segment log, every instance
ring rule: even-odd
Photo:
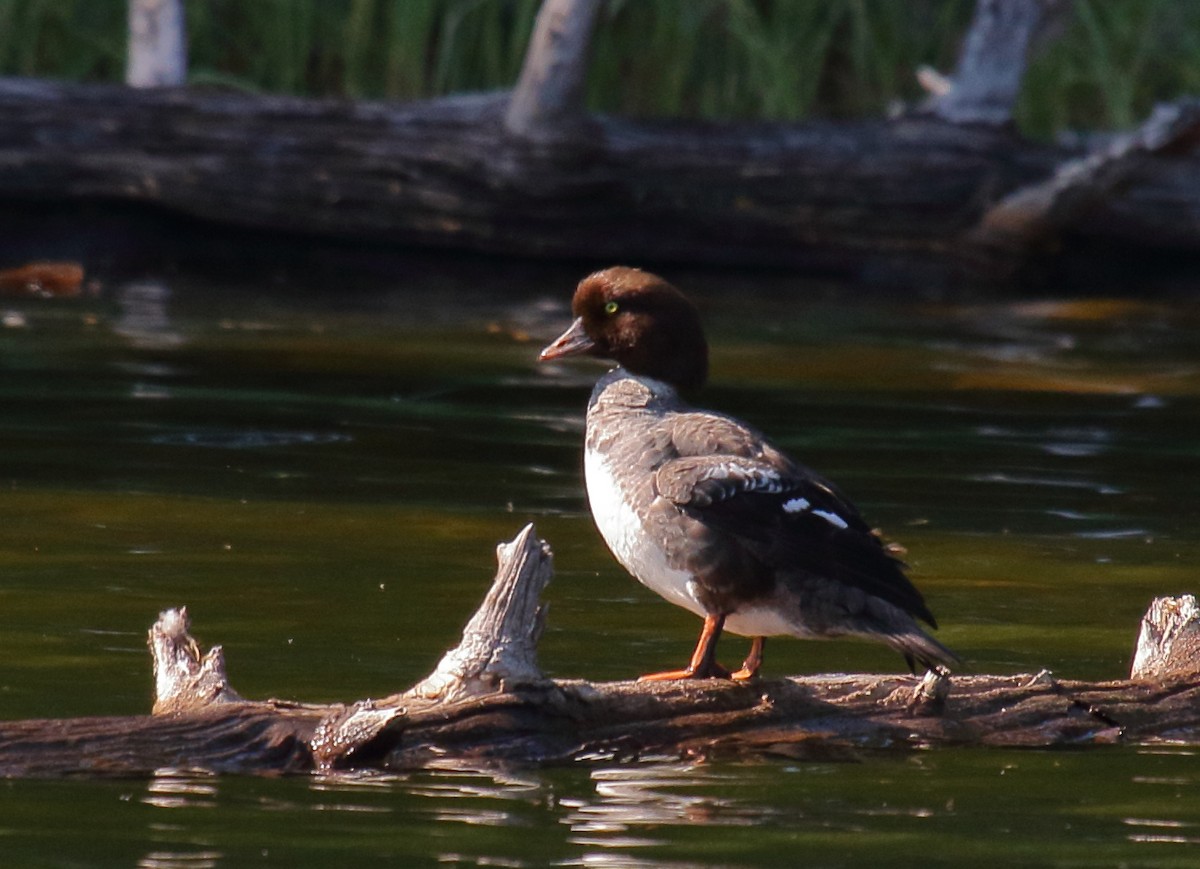
[[[1063,162],[1049,179],[1015,190],[988,209],[971,236],[980,244],[1030,247],[1057,243],[1063,231],[1077,222],[1083,214],[1103,201],[1117,186],[1125,181],[1154,155],[1176,148],[1191,149],[1200,135],[1200,100],[1193,99],[1157,107],[1148,120],[1136,130],[1116,137],[1103,147],[1084,157]]]
[[[912,115],[887,121],[722,124],[646,122],[592,116],[589,136],[533,142],[506,129],[507,94],[468,95],[405,105],[304,99],[192,89],[135,89],[45,81],[0,80],[0,201],[16,214],[29,202],[133,202],[217,224],[371,242],[606,262],[646,262],[797,267],[877,280],[908,267],[1001,276],[1043,254],[1041,248],[993,246],[971,235],[991,206],[1015,191],[1053,178],[1059,165],[1082,157],[1081,150],[1022,141],[1007,127],[951,124],[932,116]],[[1132,256],[1145,251],[1200,252],[1200,159],[1185,154],[1155,153],[1064,225],[1056,225],[1058,260],[1094,264],[1098,257]]]
[[[1155,601],[1148,614],[1150,638],[1132,679],[1101,682],[1062,680],[1049,673],[1009,675],[819,675],[738,683],[722,680],[599,683],[547,679],[538,668],[536,647],[545,613],[538,599],[553,569],[550,550],[528,525],[513,542],[498,548],[499,569],[481,608],[468,623],[460,646],[445,655],[435,671],[408,690],[381,699],[329,705],[245,700],[230,687],[218,648],[204,655],[188,631],[184,609],[165,611],[149,634],[156,675],[155,713],[145,716],[0,722],[0,777],[148,774],[165,767],[262,774],[298,773],[339,768],[410,770],[447,757],[559,763],[670,753],[686,756],[736,755],[843,758],[871,751],[902,751],[941,745],[1053,747],[1200,740],[1200,656],[1178,653],[1186,644],[1196,651],[1196,600]]]

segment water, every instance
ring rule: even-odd
[[[532,519],[557,554],[542,665],[552,676],[615,679],[683,664],[699,624],[627,579],[603,549],[585,511],[579,473],[582,406],[599,369],[586,363],[538,367],[535,351],[564,326],[576,269],[473,264],[402,269],[395,277],[257,272],[107,280],[100,293],[75,300],[0,301],[0,716],[12,718],[145,713],[151,698],[145,631],[163,607],[188,604],[200,642],[225,646],[232,683],[247,696],[329,701],[386,695],[417,681],[452,643],[492,578],[494,546]],[[907,546],[914,577],[943,626],[938,635],[978,673],[1050,670],[1065,678],[1114,679],[1126,673],[1139,618],[1152,596],[1196,590],[1200,453],[1200,305],[1132,301],[892,303],[793,278],[671,272],[701,300],[715,353],[706,403],[754,421],[783,447],[838,481],[871,520]],[[374,859],[402,865],[792,866],[921,865],[1191,866],[1200,861],[1200,764],[1190,746],[1046,752],[964,749],[856,756],[839,762],[657,759],[551,768],[441,766],[408,774],[268,779],[165,770],[151,780],[0,782],[0,862],[7,866],[329,866]],[[900,670],[895,654],[868,644],[773,642],[764,673]],[[744,641],[729,637],[722,657],[740,659]]]

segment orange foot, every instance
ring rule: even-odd
[[[718,663],[714,662],[706,668],[699,667],[648,674],[639,677],[638,681],[663,681],[714,678],[729,679],[733,677],[729,670]]]
[[[763,653],[766,639],[762,637],[755,637],[752,641],[751,649],[739,670],[730,674],[730,678],[736,681],[745,681],[755,678],[763,660]]]

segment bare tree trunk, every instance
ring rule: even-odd
[[[1065,5],[1065,0],[977,0],[974,18],[965,37],[958,67],[951,78],[935,87],[939,92],[931,107],[936,116],[953,123],[1006,124],[1011,121],[1013,107],[1019,94],[1031,47],[1051,15]]]
[[[517,137],[534,140],[578,137],[586,123],[584,104],[587,68],[596,21],[604,0],[545,0],[539,12],[517,85],[511,97],[504,121],[506,129]]]
[[[129,86],[139,88],[180,86],[185,83],[187,74],[187,52],[186,23],[183,0],[128,0],[129,31],[126,82]]]

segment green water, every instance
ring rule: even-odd
[[[565,325],[574,269],[475,265],[361,280],[320,274],[108,280],[95,297],[0,303],[0,716],[11,718],[143,713],[151,701],[145,632],[161,608],[187,603],[201,643],[224,645],[234,686],[247,695],[330,701],[388,694],[414,683],[452,643],[492,578],[494,547],[532,519],[557,556],[541,664],[552,676],[616,679],[683,664],[699,625],[622,574],[598,540],[584,506],[579,469],[582,411],[597,366],[537,366],[535,351]],[[1200,305],[1122,302],[894,304],[793,278],[671,273],[701,299],[715,353],[706,403],[756,422],[786,449],[836,479],[872,521],[907,546],[914,577],[943,626],[938,635],[977,672],[1053,671],[1064,678],[1118,678],[1126,672],[1139,617],[1152,596],[1197,590],[1200,442]],[[683,762],[676,758],[569,768],[437,768],[400,776],[265,779],[166,772],[152,780],[0,782],[0,866],[330,866],[374,859],[393,865],[808,866],[928,865],[1191,866],[1200,862],[1200,761],[1188,746],[1045,752],[948,749],[819,763],[790,760]],[[894,654],[866,644],[773,642],[764,672],[900,671]],[[727,638],[724,658],[738,658],[742,641]]]

